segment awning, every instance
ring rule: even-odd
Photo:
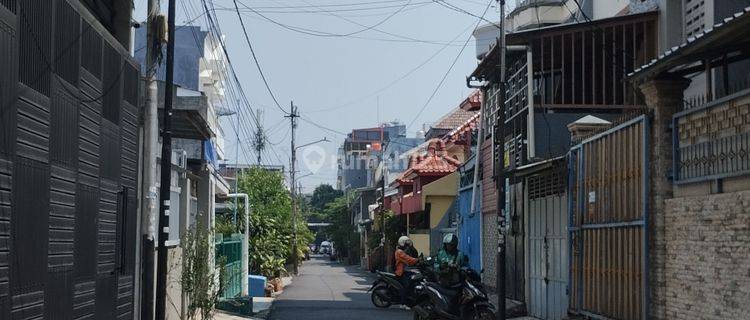
[[[680,71],[671,69],[702,60],[721,56],[726,53],[739,50],[747,51],[750,46],[750,40],[747,35],[750,28],[750,6],[741,11],[708,28],[694,36],[690,37],[682,44],[669,49],[647,64],[636,69],[627,76],[633,81],[651,78],[667,73]]]

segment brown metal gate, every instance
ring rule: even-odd
[[[648,311],[647,262],[647,236],[645,230],[648,209],[647,192],[647,161],[648,122],[646,116],[640,116],[586,140],[572,149],[570,156],[569,239],[571,292],[570,311],[596,318],[627,319],[645,319]]]

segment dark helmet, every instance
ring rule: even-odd
[[[445,245],[449,244],[456,245],[458,244],[458,238],[455,234],[451,233],[447,233],[443,238],[443,244]]]

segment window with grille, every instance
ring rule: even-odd
[[[501,106],[500,97],[500,87],[497,82],[493,82],[486,91],[485,97],[485,103],[483,107],[483,112],[487,112],[484,116],[484,130],[483,130],[485,139],[491,136],[493,131],[499,115],[498,112]]]
[[[530,199],[541,198],[548,196],[566,193],[565,192],[566,186],[566,171],[563,170],[562,165],[539,174],[532,176],[528,178],[528,191]]]

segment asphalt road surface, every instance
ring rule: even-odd
[[[305,261],[300,269],[300,273],[278,298],[274,301],[268,318],[273,320],[320,319],[329,320],[346,319],[367,320],[396,319],[401,320],[412,319],[412,312],[398,307],[393,307],[386,309],[378,309],[372,305],[368,290],[373,281],[373,276],[360,270],[358,266],[347,266],[334,262],[328,261],[328,256],[313,256],[311,260]]]

